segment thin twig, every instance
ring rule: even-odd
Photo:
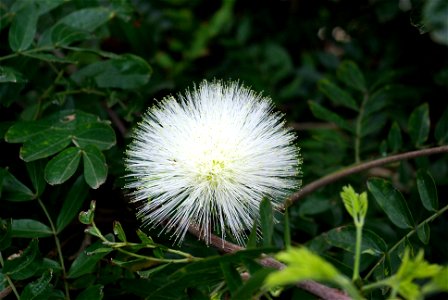
[[[448,152],[448,145],[443,146],[419,150],[408,152],[387,157],[374,160],[349,167],[323,177],[303,187],[300,191],[295,193],[285,202],[284,207],[288,207],[294,203],[318,189],[345,177],[366,170],[394,162],[419,157]],[[334,300],[347,300],[351,298],[342,291],[337,289],[331,288],[317,282],[308,280],[309,281],[301,281],[295,285],[300,288],[323,299]],[[230,253],[245,250],[245,248],[224,240],[215,235],[210,234],[210,244],[226,253]],[[259,262],[262,266],[278,269],[283,269],[286,265],[268,256],[264,256]],[[202,237],[199,229],[193,226],[189,226],[189,232],[198,237]]]
[[[357,173],[376,167],[398,161],[424,156],[448,152],[448,145],[441,146],[408,152],[374,160],[352,166],[346,168],[323,177],[306,185],[297,192],[291,195],[286,201],[284,206],[288,207],[316,190],[327,185],[350,175]]]
[[[351,299],[345,293],[337,289],[331,288],[317,282],[308,280],[304,281],[295,284],[300,288],[306,291],[323,299],[334,300],[346,300]],[[226,253],[233,253],[238,251],[245,250],[245,248],[235,244],[229,242],[222,239],[215,235],[211,234],[209,238],[210,238],[210,244],[217,248]],[[269,256],[265,255],[264,257],[259,260],[259,262],[262,266],[267,267],[278,269],[283,269],[285,265]],[[189,226],[189,232],[198,237],[203,236],[198,228],[193,226]]]

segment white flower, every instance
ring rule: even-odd
[[[134,201],[141,201],[141,206],[138,214],[146,224],[156,225],[163,224],[165,230],[172,231],[178,242],[182,241],[190,225],[198,227],[204,240],[209,244],[211,232],[219,232],[224,239],[226,232],[230,233],[240,245],[246,236],[245,230],[250,229],[258,217],[259,204],[263,197],[269,197],[277,207],[293,189],[298,187],[299,159],[299,149],[293,145],[295,134],[285,128],[281,113],[272,112],[273,107],[271,101],[236,83],[208,82],[204,81],[199,87],[180,95],[178,100],[171,96],[164,99],[157,105],[149,109],[137,129],[127,152],[126,163],[130,180],[126,187],[133,189],[132,196]]]

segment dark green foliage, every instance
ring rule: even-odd
[[[286,115],[287,124],[298,129],[298,145],[303,156],[304,185],[350,166],[394,154],[446,145],[448,140],[448,5],[446,0],[376,1],[268,1],[102,0],[2,0],[0,6],[0,292],[21,299],[124,299],[135,297],[142,299],[248,299],[254,298],[305,299],[297,287],[287,286],[283,290],[266,288],[265,280],[274,269],[259,265],[261,253],[274,255],[281,249],[304,245],[346,275],[351,273],[357,232],[339,196],[342,186],[350,184],[358,191],[368,191],[369,204],[362,236],[359,288],[395,276],[405,283],[380,291],[363,291],[368,299],[380,299],[389,296],[392,288],[406,292],[407,287],[416,288],[407,276],[407,266],[429,270],[418,250],[425,249],[425,260],[445,267],[438,277],[423,280],[426,288],[425,295],[442,291],[448,262],[447,210],[448,158],[446,153],[378,166],[324,186],[290,206],[286,217],[275,211],[267,197],[261,202],[259,218],[248,235],[247,250],[227,255],[189,234],[182,245],[175,245],[159,228],[141,228],[134,214],[135,206],[126,195],[123,156],[133,128],[155,100],[183,90],[204,79],[235,79],[272,98],[277,109]],[[228,233],[227,240],[235,242]]]

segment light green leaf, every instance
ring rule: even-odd
[[[354,219],[355,223],[362,222],[366,215],[368,206],[367,195],[365,192],[359,194],[355,192],[351,185],[343,186],[340,196],[342,199],[345,207],[348,212]]]
[[[346,92],[330,81],[326,79],[319,80],[318,86],[319,90],[327,96],[333,103],[358,111],[358,106],[355,100]]]
[[[438,292],[448,292],[448,266],[444,266],[425,286],[423,286],[422,290],[425,295],[430,294]]]
[[[96,146],[88,145],[83,150],[84,174],[85,179],[87,183],[91,188],[95,189],[99,187],[100,185],[104,183],[107,177],[107,166],[106,161],[104,156],[101,152]]]
[[[287,250],[279,253],[275,256],[279,260],[286,263],[287,267],[268,276],[266,280],[266,284],[271,287],[289,284],[304,280],[316,280],[335,281],[338,277],[342,276],[336,268],[332,265],[317,255],[305,248],[291,248]]]
[[[414,221],[410,211],[405,200],[400,192],[393,187],[391,183],[383,179],[379,178],[373,178],[368,181],[367,185],[368,189],[373,196],[377,203],[386,214],[391,221],[393,223],[398,227],[403,229],[410,228],[414,228]]]
[[[73,184],[70,189],[63,203],[59,214],[57,218],[56,224],[57,232],[61,232],[79,213],[81,207],[85,200],[88,193],[88,187],[85,182],[84,177],[81,175]]]
[[[263,237],[263,245],[264,247],[268,247],[272,245],[273,225],[274,220],[273,217],[273,211],[271,203],[269,199],[270,198],[264,197],[261,202],[260,205],[260,220]]]
[[[33,41],[36,31],[38,18],[39,16],[37,12],[35,2],[33,1],[26,1],[27,4],[17,11],[10,28],[8,36],[9,40],[9,44],[12,50],[16,52],[27,50],[31,45]]]
[[[349,132],[353,132],[353,126],[352,126],[344,119],[335,113],[334,113],[315,102],[311,101],[309,101],[309,106],[311,110],[311,111],[316,118],[324,120],[335,123],[335,124],[344,129],[348,130]]]
[[[47,237],[54,235],[50,227],[36,220],[30,219],[13,219],[12,224],[12,237],[34,238],[38,238]]]
[[[421,201],[423,205],[427,210],[432,211],[438,211],[438,200],[437,189],[434,180],[431,175],[431,174],[423,170],[419,170],[417,173],[417,186]]]
[[[347,85],[364,93],[367,89],[365,79],[362,73],[357,64],[352,61],[343,61],[339,66],[337,72],[338,78],[342,81]]]
[[[60,184],[66,181],[71,177],[72,177],[78,167],[82,153],[81,150],[75,147],[69,147],[57,155],[49,161],[45,168],[45,179],[49,184],[53,185]]]
[[[411,139],[416,147],[421,147],[428,138],[430,128],[429,109],[428,103],[424,103],[415,109],[411,114],[409,118],[408,124],[408,128]]]

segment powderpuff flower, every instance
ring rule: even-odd
[[[126,187],[131,189],[132,200],[140,203],[138,215],[146,225],[163,225],[164,230],[172,232],[178,242],[182,242],[189,227],[194,225],[200,232],[201,236],[208,244],[212,233],[220,233],[223,240],[228,233],[242,246],[247,232],[259,218],[259,205],[263,197],[269,197],[275,207],[279,207],[281,203],[292,190],[298,188],[300,167],[299,149],[293,144],[296,137],[294,133],[285,128],[282,114],[274,112],[271,100],[237,83],[216,81],[212,83],[204,81],[198,86],[175,99],[173,96],[167,97],[147,111],[134,133],[133,139],[126,153],[126,164],[129,180]]]

